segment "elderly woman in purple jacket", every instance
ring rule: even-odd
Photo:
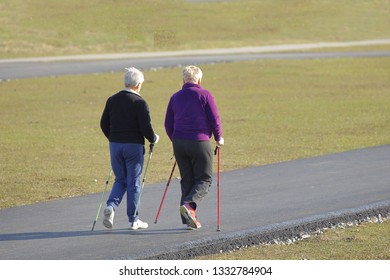
[[[212,163],[213,157],[210,139],[213,135],[218,146],[222,146],[224,143],[222,136],[222,127],[216,104],[211,93],[201,87],[202,73],[200,68],[191,65],[183,68],[183,84],[182,89],[172,95],[167,108],[165,120],[165,127],[167,135],[172,140],[174,154],[180,171],[181,179],[181,192],[180,213],[183,224],[187,224],[188,229],[197,229],[202,227],[196,216],[196,210],[201,199],[207,195],[212,182]]]

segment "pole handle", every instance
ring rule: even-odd
[[[150,143],[149,148],[149,153],[152,153],[153,151],[153,150],[155,143]]]
[[[220,147],[219,145],[216,145],[216,147],[214,151],[214,155],[217,155],[217,151],[221,148]]]

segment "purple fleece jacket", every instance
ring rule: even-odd
[[[222,127],[216,104],[215,103],[214,98],[210,92],[204,89],[199,84],[185,83],[181,90],[172,95],[169,102],[166,113],[165,124],[166,133],[171,140],[176,139],[183,139],[199,141],[209,141],[213,134],[216,141],[221,140],[222,134]]]

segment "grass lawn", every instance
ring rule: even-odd
[[[269,0],[255,1],[251,0],[207,2],[203,1],[196,3],[185,0],[154,0],[132,1],[125,0],[107,1],[93,0],[87,1],[69,0],[65,1],[53,0],[36,0],[32,1],[14,0],[1,0],[0,5],[0,58],[58,55],[108,53],[171,50],[218,48],[280,44],[345,41],[390,38],[390,3],[386,0],[369,1],[365,0]]]
[[[223,152],[224,160],[222,171],[295,159],[390,143],[390,58],[355,59],[293,60],[262,61],[205,65],[203,86],[214,94],[220,110],[226,143]],[[0,204],[2,208],[101,191],[109,168],[108,144],[99,127],[100,118],[106,99],[122,87],[122,73],[71,76],[18,80],[0,83],[0,152],[2,159],[0,163]],[[181,69],[174,68],[157,71],[145,72],[146,81],[142,93],[149,104],[154,128],[162,138],[155,149],[148,182],[165,181],[171,167],[172,148],[163,128],[165,111],[170,95],[181,87]]]
[[[220,254],[204,256],[195,258],[199,260],[296,260],[390,260],[390,239],[388,238],[390,234],[390,221],[387,220],[381,224],[373,223],[366,223],[353,227],[333,229],[327,229],[321,234],[287,245],[272,244],[270,245],[262,245],[230,252],[225,252]]]

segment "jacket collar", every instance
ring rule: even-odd
[[[195,87],[200,88],[201,88],[201,85],[192,83],[185,83],[184,85],[183,83],[183,88]]]
[[[136,95],[141,96],[140,94],[133,90],[128,88],[125,88],[121,91],[124,91],[136,94]]]

